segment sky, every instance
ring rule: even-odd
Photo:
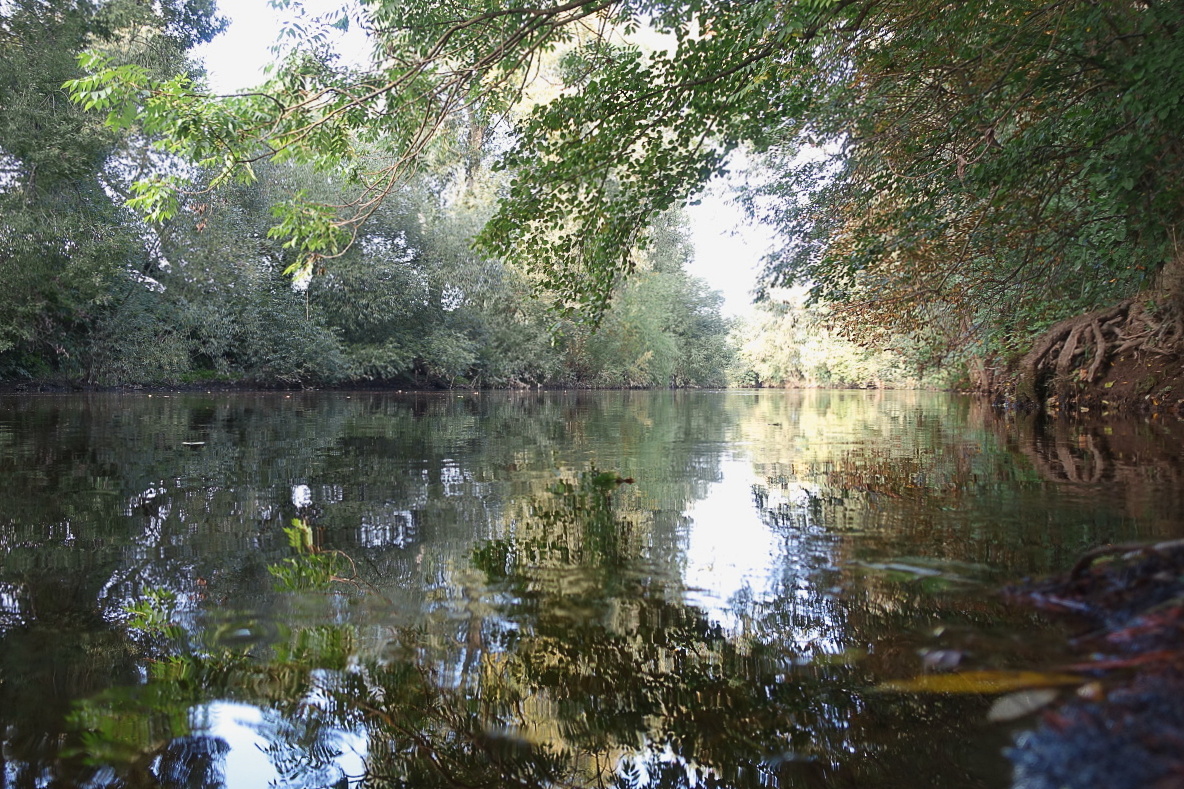
[[[692,275],[704,279],[724,296],[723,313],[728,316],[743,315],[751,310],[751,299],[761,267],[760,262],[772,243],[773,235],[769,228],[747,222],[742,210],[726,198],[727,191],[735,182],[726,179],[712,183],[697,205],[688,207],[692,239],[695,249],[695,260],[687,268]],[[732,178],[744,177],[742,173]]]
[[[724,295],[723,313],[728,316],[742,315],[750,309],[751,295],[760,267],[759,262],[771,242],[771,232],[766,228],[747,224],[740,209],[725,198],[733,182],[725,180],[713,184],[696,205],[687,208],[696,255],[688,273],[705,280]],[[283,17],[264,0],[220,0],[220,10],[230,21],[229,29],[212,42],[198,48],[194,54],[205,63],[210,84],[215,91],[228,93],[251,87],[263,79],[263,68],[271,56],[270,47],[277,40]],[[341,6],[341,0],[306,0],[302,4],[309,14],[325,13]],[[341,51],[365,53],[365,39],[355,31],[344,39]],[[742,172],[732,178],[743,178]]]

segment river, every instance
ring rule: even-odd
[[[1182,425],[1147,419],[1044,423],[1030,416],[998,413],[971,399],[933,393],[732,391],[724,392],[115,394],[0,398],[0,779],[4,787],[67,786],[261,787],[432,786],[613,787],[1008,787],[1012,778],[1007,753],[1033,717],[987,720],[999,694],[902,691],[891,683],[948,672],[1049,672],[1065,662],[1065,627],[999,595],[1006,582],[1066,570],[1082,551],[1105,542],[1184,537]]]

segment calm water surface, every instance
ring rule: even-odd
[[[466,787],[1009,787],[1007,747],[1032,719],[988,724],[989,695],[907,695],[878,686],[918,675],[943,654],[967,669],[1051,669],[1064,662],[1058,625],[1003,602],[995,590],[1010,580],[1067,569],[1081,550],[1106,541],[1184,537],[1181,425],[1145,420],[1047,425],[995,414],[967,399],[912,393],[607,393],[127,395],[0,399],[0,780],[3,786]]]

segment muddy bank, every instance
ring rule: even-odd
[[[1015,770],[1013,786],[1025,789],[1084,789],[1104,786],[1113,789],[1164,789],[1184,787],[1184,630],[1184,539],[1151,544],[1104,546],[1085,554],[1069,572],[1056,578],[1026,582],[1005,591],[1012,599],[1079,622],[1079,634],[1069,643],[1080,660],[1067,668],[1082,675],[1083,683],[1070,700],[1042,712],[1036,729],[1020,734],[1009,754]]]
[[[971,361],[968,371],[973,388],[998,404],[1054,414],[1099,413],[1184,413],[1184,305],[1179,298],[1148,292],[1115,305],[1063,320],[1035,339],[1026,355],[1009,361],[996,357]]]

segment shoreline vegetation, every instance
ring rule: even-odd
[[[1184,404],[1184,260],[1176,240],[1184,218],[1181,86],[1184,31],[1172,6],[1072,2],[1066,6],[845,2],[672,3],[643,20],[628,2],[555,6],[541,19],[510,5],[460,26],[454,46],[418,48],[453,23],[451,3],[379,2],[355,20],[346,12],[310,22],[262,86],[241,95],[213,95],[190,51],[226,27],[214,4],[17,0],[0,16],[0,275],[0,389],[128,388],[656,388],[883,385],[979,392],[1000,405],[1061,415],[1180,411]],[[764,260],[760,303],[745,320],[727,321],[717,292],[687,272],[694,253],[683,205],[733,167],[736,148],[749,158],[736,199],[777,238]],[[326,35],[361,24],[395,55],[360,70],[338,63]],[[673,51],[652,51],[631,38],[644,24],[671,35]],[[580,31],[589,12],[603,19],[598,32]],[[510,29],[515,46],[488,48]],[[418,97],[452,95],[439,105]]]
[[[968,377],[947,386],[870,378],[861,382],[827,382],[800,380],[765,382],[755,386],[743,381],[727,383],[722,375],[707,383],[620,385],[570,381],[525,384],[517,381],[500,385],[462,380],[353,380],[338,382],[198,376],[168,381],[97,383],[53,377],[0,380],[0,393],[35,393],[169,391],[380,391],[435,392],[455,390],[510,391],[693,389],[814,390],[915,390],[944,391],[981,396],[999,408],[1014,408],[1055,416],[1086,415],[1102,416],[1117,413],[1184,412],[1184,355],[1164,348],[1139,351],[1123,351],[1098,370],[1096,351],[1090,346],[1078,350],[1079,365],[1055,376],[1049,361],[1070,344],[1063,329],[1050,332],[1020,364],[1012,364],[1010,369],[988,368],[984,362],[973,360]],[[1038,355],[1042,360],[1038,376],[1024,375],[1024,363]],[[1091,326],[1089,314],[1072,320],[1073,324]],[[1060,335],[1060,341],[1049,342],[1054,335]],[[1083,363],[1090,362],[1088,373]]]
[[[99,384],[57,379],[0,380],[0,395],[111,393],[238,393],[261,392],[383,392],[405,394],[424,394],[500,392],[613,391],[683,391],[728,389],[750,391],[869,391],[876,390],[945,392],[979,397],[999,411],[1016,410],[1055,419],[1093,419],[1110,417],[1174,415],[1184,419],[1184,398],[1173,394],[1184,395],[1184,363],[1175,355],[1128,354],[1113,361],[1094,382],[1078,379],[1065,388],[1052,390],[1041,402],[1016,397],[1019,377],[996,374],[995,387],[985,389],[962,385],[943,387],[871,380],[861,383],[830,384],[804,381],[769,383],[758,386],[738,384],[646,386],[599,385],[580,382],[558,382],[542,384],[474,385],[466,381],[419,383],[412,381],[352,381],[337,383],[214,379],[167,382]]]
[[[719,371],[705,383],[695,381],[679,384],[627,384],[572,380],[560,380],[526,384],[518,380],[497,384],[457,378],[330,381],[236,378],[205,371],[176,380],[155,380],[103,384],[59,378],[0,379],[0,394],[111,392],[223,392],[316,391],[420,393],[510,391],[748,390],[759,391],[794,390],[860,391],[867,390],[943,391],[981,397],[998,410],[1019,410],[1053,418],[1067,419],[1149,415],[1184,415],[1184,355],[1176,349],[1176,341],[1136,348],[1129,344],[1114,349],[1083,344],[1075,349],[1074,329],[1098,327],[1099,313],[1077,316],[1052,328],[1023,359],[1006,367],[990,367],[981,360],[971,360],[964,375],[947,377],[948,386],[930,379],[880,379],[881,368],[873,366],[863,380],[765,380],[754,386],[752,365],[745,366],[735,357],[728,371]],[[1133,300],[1099,314],[1103,316],[1129,312],[1139,316],[1138,302]],[[1063,364],[1067,352],[1074,364]]]
[[[191,52],[226,27],[214,4],[17,0],[0,16],[0,274],[0,380],[5,388],[214,387],[505,387],[674,388],[807,382],[824,387],[878,384],[980,392],[1000,405],[1063,414],[1180,410],[1184,403],[1184,259],[1176,239],[1184,218],[1181,76],[1184,72],[1184,31],[1174,4],[1071,3],[1067,5],[844,2],[671,3],[647,17],[629,2],[556,5],[542,18],[509,5],[459,26],[449,47],[427,45],[463,11],[449,3],[378,2],[353,19],[346,10],[298,27],[265,83],[240,96],[211,93]],[[713,179],[743,168],[736,200],[776,238],[764,261],[759,308],[734,324],[722,316],[719,294],[687,273],[693,251],[684,206]],[[358,69],[335,58],[330,35],[356,25],[368,30],[391,56]],[[670,35],[671,51],[652,51],[633,37],[646,25]],[[597,31],[583,30],[587,13],[603,20]]]

